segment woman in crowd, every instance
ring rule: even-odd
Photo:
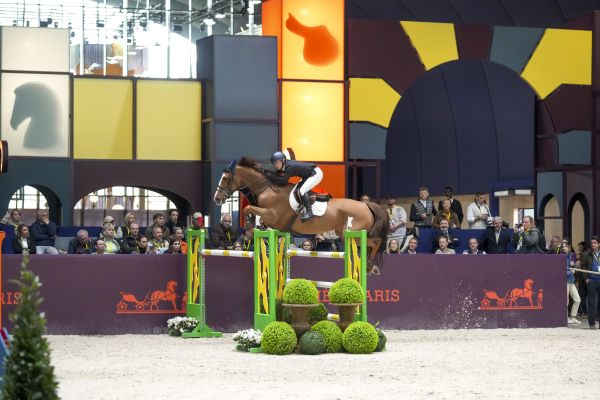
[[[109,223],[105,223],[103,228],[102,235],[106,245],[106,254],[116,254],[120,252],[120,246],[119,242],[115,239],[115,229],[113,224]]]
[[[165,254],[182,254],[181,247],[181,242],[175,235],[171,235],[170,240],[169,247],[167,251],[165,251]]]
[[[311,251],[313,250],[313,246],[312,241],[311,241],[307,239],[302,242],[301,248],[302,250]]]
[[[435,253],[436,254],[456,254],[454,250],[448,247],[448,241],[447,237],[441,235],[438,242],[439,248]]]
[[[1,224],[8,225],[12,225],[14,229],[15,233],[16,236],[18,229],[18,228],[22,223],[22,216],[21,212],[17,209],[12,209],[9,214],[8,211],[4,218],[0,221]]]
[[[478,255],[486,254],[486,252],[482,250],[479,250],[478,246],[479,246],[478,240],[475,238],[470,238],[468,244],[469,248],[463,251],[463,254]]]
[[[460,229],[460,224],[459,219],[456,213],[451,210],[451,202],[449,198],[444,198],[442,201],[442,210],[438,213],[436,215],[433,220],[433,228],[440,228],[440,219],[444,218],[448,220],[450,229]]]
[[[136,221],[135,213],[129,212],[124,216],[123,220],[123,224],[122,227],[117,228],[117,235],[120,230],[122,234],[124,236],[131,236],[131,224],[135,223]]]
[[[568,324],[580,324],[576,317],[581,301],[575,283],[575,277],[574,272],[570,269],[576,267],[576,256],[569,241],[565,239],[562,242],[561,247],[562,253],[567,256],[567,266],[566,264],[567,272],[567,305],[569,302],[569,296],[574,301],[570,312],[568,315]]]
[[[240,251],[242,251],[243,250],[242,245],[239,241],[236,241],[233,246],[233,250]]]
[[[133,251],[132,254],[150,254],[148,251],[148,240],[146,236],[140,235],[136,240],[136,247]]]
[[[400,254],[400,250],[398,240],[394,239],[391,239],[388,244],[388,246],[386,250],[386,253],[391,254]]]
[[[30,236],[29,229],[26,224],[20,224],[17,228],[16,237],[13,239],[12,244],[13,253],[18,254],[22,254],[24,250],[28,250],[28,254],[36,254],[36,248],[35,244],[33,240]]]

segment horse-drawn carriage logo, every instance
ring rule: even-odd
[[[479,309],[482,310],[539,310],[543,309],[543,289],[534,290],[534,280],[530,278],[524,280],[523,288],[517,288],[509,289],[503,297],[499,296],[495,291],[485,289],[483,290],[484,296],[481,301]],[[534,303],[534,296],[535,298],[535,306]]]
[[[166,287],[165,291],[159,290],[149,291],[141,301],[135,294],[127,292],[120,291],[121,298],[116,306],[116,313],[121,314],[186,314],[187,292],[184,292],[183,296],[179,296],[176,292],[176,288],[178,284],[176,281],[168,281]],[[170,303],[170,309],[161,309],[162,302]],[[181,298],[180,303],[180,308],[177,307],[177,298]]]

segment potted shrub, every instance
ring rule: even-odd
[[[362,304],[364,299],[361,285],[356,280],[349,278],[342,278],[335,282],[329,290],[329,296],[330,302],[338,307],[340,320],[339,324],[343,332],[354,320],[354,317],[358,306]]]
[[[297,345],[297,338],[293,328],[288,324],[284,322],[276,322],[271,323],[266,326],[262,334],[261,341],[261,349],[268,354],[283,355],[292,353]]]
[[[312,330],[320,333],[323,337],[325,341],[325,346],[326,352],[330,353],[334,353],[339,352],[342,348],[342,332],[338,325],[331,321],[325,320],[317,323],[311,328]]]
[[[318,304],[318,291],[313,283],[305,279],[293,279],[285,286],[283,294],[283,306],[289,308],[292,313],[292,326],[299,338],[304,332],[309,331],[311,327],[308,321],[308,315],[310,310]]]
[[[311,330],[304,333],[300,339],[299,343],[299,347],[300,353],[310,355],[316,355],[321,354],[326,352],[326,345],[325,340],[322,334],[316,331]]]
[[[350,353],[355,354],[366,354],[371,353],[376,350],[379,340],[378,334],[374,326],[366,322],[358,321],[349,325],[342,335],[342,343],[345,350]]]

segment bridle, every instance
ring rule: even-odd
[[[222,186],[221,181],[217,187],[216,191],[224,195],[224,201],[225,201],[231,197],[235,191],[236,190],[232,190],[233,184],[235,180],[235,169],[230,169],[228,168],[223,171],[224,175],[230,175],[230,178],[228,178],[228,182],[226,187]]]

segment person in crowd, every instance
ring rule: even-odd
[[[433,220],[433,227],[438,228],[440,227],[439,223],[440,219],[445,218],[449,223],[450,229],[460,229],[460,223],[459,219],[457,215],[451,208],[451,203],[449,198],[446,198],[440,201],[440,207],[439,211]]]
[[[87,230],[81,228],[77,233],[75,238],[69,241],[68,250],[68,254],[92,254],[94,250],[94,247]]]
[[[462,254],[475,255],[481,255],[486,254],[486,252],[482,250],[479,249],[479,244],[477,239],[475,238],[470,238],[468,244],[468,249],[464,250]]]
[[[562,251],[561,240],[562,239],[558,236],[555,235],[551,237],[549,246],[547,252],[547,254],[560,254]]]
[[[123,238],[127,236],[132,236],[131,231],[131,225],[135,223],[136,223],[136,217],[134,213],[133,212],[130,212],[126,213],[123,219],[123,223],[122,227],[117,228],[117,233],[120,228]],[[139,223],[138,226],[138,232],[135,236],[139,235]]]
[[[16,236],[18,228],[22,223],[22,213],[17,209],[13,209],[5,215],[0,222],[1,225],[9,225],[13,226],[15,233]]]
[[[26,251],[30,254],[36,254],[36,247],[34,242],[30,235],[29,227],[22,223],[17,227],[16,235],[12,242],[12,248],[14,254],[23,254],[24,251]]]
[[[417,254],[418,240],[416,237],[413,237],[408,240],[408,247],[401,253],[406,254]]]
[[[313,244],[311,240],[306,239],[306,240],[303,241],[301,245],[301,249],[307,251],[312,251],[313,249]]]
[[[237,241],[234,243],[233,250],[238,251],[243,251],[242,244],[238,241]]]
[[[185,235],[184,229],[180,227],[175,227],[173,231],[173,235],[177,237],[180,242],[181,246],[181,253],[183,254],[187,254],[188,249],[188,245],[185,241],[184,239]]]
[[[579,312],[579,316],[583,317],[587,317],[587,284],[584,279],[587,279],[587,274],[579,272],[576,272],[575,275],[578,291],[581,301]],[[590,250],[587,242],[578,242],[577,249],[577,259],[576,264],[578,268],[582,268],[582,260],[584,256],[588,254]]]
[[[113,217],[111,216],[106,216],[103,221],[102,230],[99,236],[101,238],[103,238],[103,233],[107,225],[112,225],[115,233],[113,238],[117,240],[117,241],[121,241],[123,237],[123,231],[121,227],[115,227],[115,221]]]
[[[98,255],[106,254],[106,241],[105,243],[104,239],[97,239],[95,242],[95,251],[91,254]]]
[[[388,246],[387,244],[386,253],[389,254],[400,254],[400,249],[398,240],[394,239],[392,239],[388,241]]]
[[[446,236],[439,236],[438,248],[435,252],[435,254],[456,254],[454,249],[447,247],[449,246],[449,242]]]
[[[168,212],[168,220],[165,224],[166,227],[173,233],[175,227],[179,227],[183,229],[185,232],[186,226],[184,223],[179,220],[179,216],[180,214],[178,210],[176,209],[169,209]]]
[[[444,236],[447,240],[447,247],[454,250],[460,246],[460,240],[449,232],[449,222],[444,217],[440,221],[440,228],[435,233],[433,241],[433,250],[434,252],[438,249],[439,243],[439,239]]]
[[[113,224],[109,223],[105,223],[102,233],[102,237],[104,240],[106,247],[106,254],[116,254],[120,252],[120,245],[119,241],[115,237],[115,229]]]
[[[49,214],[48,210],[37,210],[37,220],[30,226],[30,233],[36,247],[36,254],[59,254],[59,253],[55,246],[55,242],[57,229],[57,225],[49,220]]]
[[[167,238],[171,236],[171,232],[168,227],[165,226],[165,216],[161,213],[155,213],[153,216],[153,224],[145,229],[144,235],[151,241],[154,235],[154,228],[157,227],[161,228],[163,238]]]
[[[147,237],[142,235],[140,235],[137,240],[136,243],[136,247],[133,251],[132,254],[151,254],[148,250],[148,245],[149,241]]]
[[[512,239],[512,244],[515,249],[517,254],[534,254],[545,253],[539,246],[540,238],[540,233],[532,216],[524,216],[522,222],[522,226],[519,230],[514,232]]]
[[[204,220],[203,216],[201,212],[195,212],[192,217],[191,224],[192,222],[192,229],[197,230],[203,229],[205,228],[204,224]]]
[[[459,200],[453,198],[453,190],[451,186],[445,186],[444,191],[446,198],[450,200],[450,210],[456,214],[459,222],[458,221],[457,227],[461,226],[463,219],[463,214],[462,205]],[[443,201],[446,199],[442,199],[438,205],[438,209],[440,212],[444,210],[443,205]]]
[[[176,235],[171,235],[168,250],[165,251],[165,254],[182,254],[181,247],[181,242]]]
[[[569,297],[573,300],[573,304],[570,313],[568,311],[568,324],[580,324],[580,321],[576,319],[576,318],[581,300],[575,285],[575,275],[572,269],[576,267],[576,256],[569,241],[564,239],[560,245],[561,249],[561,253],[567,256],[566,264],[567,270],[566,279],[567,277],[567,304],[569,304]]]
[[[360,200],[361,202],[365,202],[366,203],[371,201],[371,199],[369,195],[365,194],[364,194],[360,196]]]
[[[485,229],[491,221],[491,214],[488,205],[486,204],[485,195],[481,192],[477,192],[474,201],[468,206],[467,211],[467,221],[469,225],[469,229]]]
[[[238,235],[236,230],[232,226],[232,217],[228,214],[224,214],[221,219],[221,223],[214,227],[211,234],[212,247],[216,249],[232,249],[234,242],[238,239]]]
[[[591,247],[591,251],[583,256],[581,264],[582,268],[592,272],[596,272],[596,274],[587,274],[585,281],[587,285],[587,312],[588,322],[590,329],[596,329],[596,321],[599,316],[598,314],[600,291],[600,240],[597,236],[593,236],[590,241]]]
[[[389,218],[389,229],[387,238],[388,244],[392,240],[396,240],[398,244],[402,243],[406,235],[407,219],[407,214],[403,207],[396,205],[396,200],[393,196],[389,196],[386,201],[387,205],[386,211],[387,211]]]
[[[480,243],[479,248],[489,254],[507,254],[509,251],[508,246],[511,241],[511,238],[509,230],[505,228],[501,217],[497,216],[492,218],[492,226],[487,228],[484,233]]]
[[[245,232],[237,239],[235,243],[240,243],[242,251],[254,251],[254,225],[250,223],[246,223]]]
[[[421,187],[419,190],[419,198],[411,205],[410,216],[410,221],[414,222],[416,227],[423,228],[432,228],[433,220],[436,214],[436,210],[431,199],[429,199],[429,191],[427,187]]]
[[[334,228],[333,230],[327,231],[320,234],[315,234],[316,250],[319,251],[340,251],[343,247],[340,239],[335,232]]]
[[[164,254],[169,248],[169,242],[163,238],[163,231],[160,226],[153,226],[153,235],[152,239],[148,241],[148,248],[147,252],[151,254]]]
[[[131,254],[135,250],[137,245],[137,241],[140,235],[139,232],[139,226],[136,222],[132,222],[124,231],[126,233],[121,243],[121,253],[126,254]]]

